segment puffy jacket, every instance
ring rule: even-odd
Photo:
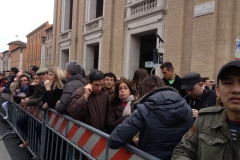
[[[173,151],[175,147],[180,141],[182,137],[189,129],[192,126],[193,122],[192,112],[190,107],[185,101],[177,92],[174,88],[170,87],[163,87],[159,89],[151,92],[139,100],[139,101],[136,105],[137,109],[126,119],[120,124],[115,129],[110,136],[108,140],[108,144],[110,148],[115,149],[119,148],[131,140],[136,133],[140,131],[139,138],[139,145],[140,149],[159,158],[163,159],[170,159]]]

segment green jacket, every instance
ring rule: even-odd
[[[196,160],[240,160],[240,142],[239,135],[235,146],[234,147],[227,119],[227,115],[226,111],[224,107],[209,107],[199,110],[199,116],[192,127],[189,132],[184,135],[180,143],[176,147],[172,156],[172,160],[191,160],[189,159]]]

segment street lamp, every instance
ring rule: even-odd
[[[41,36],[42,43],[44,43],[46,40],[46,36]]]

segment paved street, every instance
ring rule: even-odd
[[[9,135],[2,140],[4,141],[0,141],[0,160],[29,160],[32,158],[28,158],[29,152],[27,148],[21,148],[17,145],[15,144],[21,139],[17,138],[17,140],[14,135]],[[9,124],[7,124],[3,123],[3,120],[0,114],[0,136],[1,136],[5,133],[7,128],[9,128]]]

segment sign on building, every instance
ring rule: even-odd
[[[214,13],[215,3],[215,1],[211,1],[211,2],[204,3],[199,5],[196,5],[194,8],[194,17],[196,17],[212,13]]]
[[[235,59],[239,59],[240,61],[240,39],[236,39],[236,48],[235,55]]]
[[[153,61],[146,61],[145,64],[145,68],[151,68],[155,67],[155,65],[157,64],[153,63]]]

